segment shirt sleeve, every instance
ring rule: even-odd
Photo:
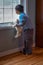
[[[19,18],[19,24],[16,25],[23,26],[26,22],[26,16],[22,15],[20,15]]]

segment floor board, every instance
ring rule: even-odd
[[[18,52],[18,53],[13,54],[0,58],[0,65],[43,65],[43,48],[34,48],[33,51],[32,55],[23,55],[23,54]]]

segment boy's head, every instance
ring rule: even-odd
[[[24,12],[24,7],[21,5],[17,5],[15,8],[16,14],[20,14],[20,13]]]

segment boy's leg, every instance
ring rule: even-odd
[[[30,54],[32,53],[32,49],[33,39],[33,30],[31,28],[30,31],[29,29],[27,33],[28,35],[28,39],[26,45],[27,43],[27,53]]]
[[[21,28],[20,27],[16,28],[17,32],[17,33],[15,37],[16,38],[20,37],[21,35]]]
[[[24,45],[23,54],[26,54],[26,50],[27,48],[26,44],[26,40],[24,40]]]
[[[32,49],[33,37],[33,30],[29,30],[25,32],[25,40],[24,44],[25,50],[24,52],[28,54],[31,54],[32,53]]]

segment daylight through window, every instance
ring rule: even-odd
[[[15,21],[18,17],[16,13],[15,12],[15,6],[18,4],[20,4],[20,0],[0,0],[0,23],[9,22],[15,22]]]

